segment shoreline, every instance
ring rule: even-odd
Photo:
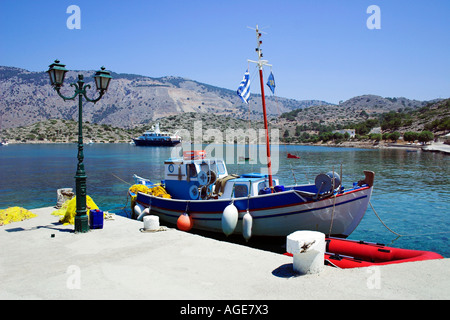
[[[419,144],[394,143],[390,142],[387,143],[383,142],[355,141],[346,141],[339,143],[279,143],[276,145],[297,146],[306,146],[329,147],[355,148],[368,149],[408,149],[417,151],[418,150],[436,152],[450,153],[450,146],[443,143],[435,142],[423,145]],[[32,141],[22,142],[20,141],[8,142],[8,145],[37,144],[76,144],[79,142],[64,142],[42,141]],[[131,144],[131,141],[127,142],[122,140],[111,142],[102,142],[84,143],[84,145],[97,144]]]

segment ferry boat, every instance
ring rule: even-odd
[[[157,123],[155,128],[153,125],[151,131],[146,131],[143,135],[137,138],[133,139],[135,146],[174,146],[181,143],[181,137],[176,134],[172,134],[168,132],[161,132],[160,130],[159,123]]]
[[[194,229],[223,233],[228,236],[232,234],[241,234],[247,241],[252,237],[284,237],[297,230],[306,230],[319,231],[334,237],[346,238],[353,232],[365,214],[371,197],[374,181],[374,172],[364,170],[364,178],[347,187],[341,186],[341,178],[334,170],[327,173],[321,173],[316,176],[314,184],[293,185],[287,186],[281,184],[278,178],[272,175],[271,160],[262,67],[268,65],[266,60],[262,60],[260,33],[256,26],[258,61],[248,61],[258,63],[266,138],[267,174],[251,173],[240,175],[229,174],[225,163],[222,159],[208,158],[204,150],[185,150],[182,157],[170,158],[164,162],[164,179],[161,184],[156,184],[149,180],[135,175],[135,185],[128,190],[131,197],[134,218],[142,221],[147,214],[157,215],[164,222],[177,225],[180,230],[187,231]],[[247,70],[237,94],[246,102],[249,96],[249,74]]]

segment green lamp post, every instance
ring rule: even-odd
[[[83,75],[79,74],[77,83],[71,83],[70,86],[75,88],[75,92],[73,96],[67,97],[61,94],[60,90],[63,85],[65,75],[68,71],[62,63],[61,65],[59,60],[55,60],[55,62],[49,66],[49,70],[47,71],[50,77],[51,84],[60,97],[61,97],[65,100],[75,100],[78,95],[79,102],[78,137],[78,163],[75,177],[76,185],[76,205],[75,228],[75,232],[83,233],[89,231],[86,203],[86,175],[83,162],[84,158],[83,149],[82,122],[82,100],[83,96],[89,102],[97,103],[107,91],[110,81],[112,78],[109,72],[103,67],[94,75],[96,87],[99,92],[99,97],[95,99],[88,98],[86,94],[86,89],[92,87],[88,84],[84,85]]]

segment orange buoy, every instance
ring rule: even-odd
[[[179,216],[179,217],[177,220],[177,228],[182,231],[186,231],[187,232],[191,230],[193,226],[193,221],[192,219],[187,212],[186,212]]]

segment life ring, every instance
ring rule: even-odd
[[[193,200],[197,200],[199,197],[199,191],[196,185],[192,185],[189,189],[189,195],[192,201]]]
[[[208,175],[205,171],[201,170],[198,174],[198,178],[197,176],[198,181],[201,186],[209,184],[208,183]]]

